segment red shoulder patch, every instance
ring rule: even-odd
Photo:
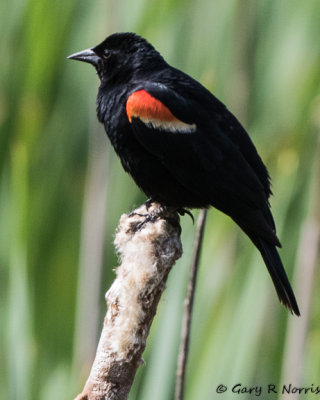
[[[130,95],[127,101],[126,108],[127,115],[131,123],[132,121],[132,117],[146,118],[155,119],[159,119],[165,121],[171,121],[178,120],[165,105],[158,100],[151,96],[146,90],[140,90],[135,92]]]
[[[196,128],[195,124],[188,124],[181,121],[172,114],[168,107],[166,107],[163,103],[152,96],[146,91],[142,89],[131,94],[128,98],[126,105],[126,112],[130,123],[132,123],[132,118],[139,118],[142,122],[155,128],[170,131],[194,132]]]

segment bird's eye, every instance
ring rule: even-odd
[[[112,53],[108,51],[104,51],[103,55],[103,59],[106,60],[110,58],[111,54]]]

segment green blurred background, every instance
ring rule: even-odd
[[[210,210],[196,295],[186,399],[251,398],[255,396],[231,394],[216,395],[216,387],[222,383],[230,387],[239,382],[246,386],[289,383],[307,386],[320,383],[320,342],[318,250],[319,238],[320,171],[319,167],[320,89],[320,0],[157,0],[64,0],[2,0],[0,6],[0,131],[0,321],[0,398],[14,400],[71,399],[81,390],[89,371],[106,308],[103,294],[114,279],[113,269],[117,264],[112,243],[119,216],[145,201],[144,197],[123,170],[95,116],[95,100],[99,81],[91,67],[65,59],[68,54],[93,46],[115,31],[133,31],[146,37],[171,64],[192,75],[217,95],[237,116],[250,133],[273,178],[272,208],[283,247],[281,255],[296,292],[303,316],[299,319],[291,316],[279,303],[262,259],[249,241],[229,219],[215,210]],[[131,394],[130,400],[165,400],[173,398],[176,362],[185,289],[188,276],[194,228],[188,216],[182,220],[184,256],[173,269],[152,328],[144,356],[146,364],[139,369]],[[261,398],[281,399],[280,395],[266,395]]]

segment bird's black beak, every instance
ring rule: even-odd
[[[92,49],[87,49],[73,54],[67,57],[69,59],[71,59],[86,62],[91,64],[97,67],[99,62],[100,58]]]

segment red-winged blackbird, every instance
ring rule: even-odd
[[[268,172],[247,133],[238,121],[217,98],[199,83],[184,73],[168,65],[161,55],[144,39],[132,33],[118,33],[110,36],[97,46],[69,56],[69,58],[86,62],[94,66],[101,81],[97,99],[97,113],[126,172],[130,173],[138,186],[152,199],[164,205],[180,208],[204,208],[212,205],[231,217],[249,237],[261,253],[272,279],[281,302],[297,315],[300,315],[297,303],[276,248],[281,246],[276,234],[275,226],[268,200],[271,193]]]

